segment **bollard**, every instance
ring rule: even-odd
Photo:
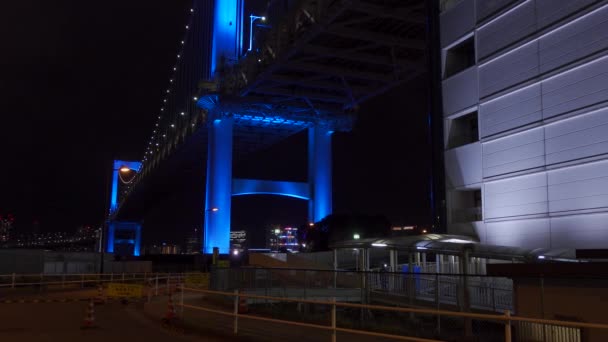
[[[239,293],[238,289],[236,290],[234,290],[235,295],[234,298],[234,309],[233,314],[235,319],[234,322],[234,334],[236,335],[238,332],[238,317],[239,297]]]
[[[510,312],[509,310],[505,310],[505,315],[507,319],[505,322],[505,342],[511,342],[511,322],[509,318],[510,318]]]

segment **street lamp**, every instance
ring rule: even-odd
[[[120,172],[125,173],[131,171],[131,169],[130,168],[126,166],[122,166],[119,170]]]
[[[265,16],[260,16],[250,15],[250,33],[249,31],[250,38],[248,51],[252,51],[253,37],[253,24],[256,20],[260,19],[265,22],[266,18]]]

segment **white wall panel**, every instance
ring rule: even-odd
[[[461,223],[450,223],[448,226],[448,230],[450,234],[463,235],[473,237],[479,239],[480,242],[485,243],[487,239],[486,230],[486,226],[485,222],[481,221],[475,221],[477,222]]]
[[[549,219],[528,219],[526,220],[520,220],[486,223],[486,232],[487,238],[486,242],[490,244],[519,247],[531,249],[540,248],[550,248],[550,232]]]
[[[608,161],[601,161],[588,164],[574,166],[548,172],[549,208],[551,212],[559,212],[575,210],[606,208],[608,207]]]
[[[480,183],[482,179],[481,154],[481,145],[478,141],[477,143],[469,144],[445,151],[446,175],[448,188],[451,188]]]
[[[542,119],[540,84],[536,84],[492,100],[488,102],[480,104],[479,111],[481,137],[486,137],[498,133],[539,121]]]
[[[565,65],[574,61],[602,50],[608,48],[608,6],[607,6],[571,22],[545,36],[540,39],[540,69],[543,73]],[[590,1],[564,1],[556,2],[553,0],[543,0],[546,2],[555,5],[552,7],[560,7],[570,3],[575,3],[579,5]]]
[[[579,215],[559,217],[555,217],[551,219],[551,248],[557,248],[594,249],[603,249],[608,248],[608,214],[589,214],[587,215]]]
[[[447,116],[472,106],[477,105],[479,99],[478,92],[478,78],[477,67],[474,66],[443,81],[442,85],[443,99],[444,116]]]
[[[520,171],[544,166],[544,134],[542,128],[537,128],[488,142],[482,144],[482,154],[483,178]]]
[[[566,113],[602,102],[608,101],[608,58],[604,57],[593,62],[573,69],[542,82],[543,117],[547,118]]]
[[[547,179],[545,173],[537,173],[539,174],[526,175],[503,180],[488,182],[484,183],[484,219],[503,218],[515,217],[525,215],[546,214],[548,209],[547,198]]]
[[[444,47],[452,43],[473,30],[475,25],[474,0],[463,0],[455,6],[440,15],[440,36],[441,46]]]
[[[488,23],[480,28],[477,32],[477,37],[478,56],[481,60],[497,51],[510,45],[529,35],[535,31],[536,26],[534,1],[528,0],[527,1]]]
[[[597,1],[598,0],[569,0],[565,1],[561,0],[535,0],[538,27],[541,28],[560,20]]]
[[[608,107],[604,109],[587,114],[574,117],[545,127],[547,164],[552,164],[574,160],[608,153]]]
[[[504,8],[510,4],[515,2],[517,0],[495,0],[491,1],[485,0],[476,0],[475,5],[477,22],[479,22]]]
[[[479,67],[479,94],[480,98],[487,96],[537,76],[539,72],[538,41],[533,41],[495,59],[484,65]]]

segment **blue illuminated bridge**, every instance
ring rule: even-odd
[[[181,163],[204,154],[206,162],[205,214],[202,251],[209,254],[217,246],[221,254],[229,252],[231,196],[262,194],[289,196],[309,201],[309,222],[317,222],[332,213],[331,140],[333,132],[350,130],[359,104],[418,76],[427,69],[427,29],[425,0],[276,0],[257,8],[254,0],[195,0],[192,5],[191,14],[169,84],[157,115],[158,119],[142,160],[137,162],[115,161],[107,238],[107,252],[113,252],[116,244],[133,244],[134,255],[140,255],[141,221],[150,193],[164,194],[172,192],[163,180],[170,176],[179,177]],[[252,153],[304,130],[308,131],[308,181],[237,179],[232,177],[232,166]],[[122,178],[121,168],[136,170],[137,174],[130,181]]]

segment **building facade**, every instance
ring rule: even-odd
[[[581,249],[608,248],[608,2],[593,0],[458,0],[441,1],[440,31],[446,189],[448,232],[472,235],[487,243],[528,248],[568,248]]]

